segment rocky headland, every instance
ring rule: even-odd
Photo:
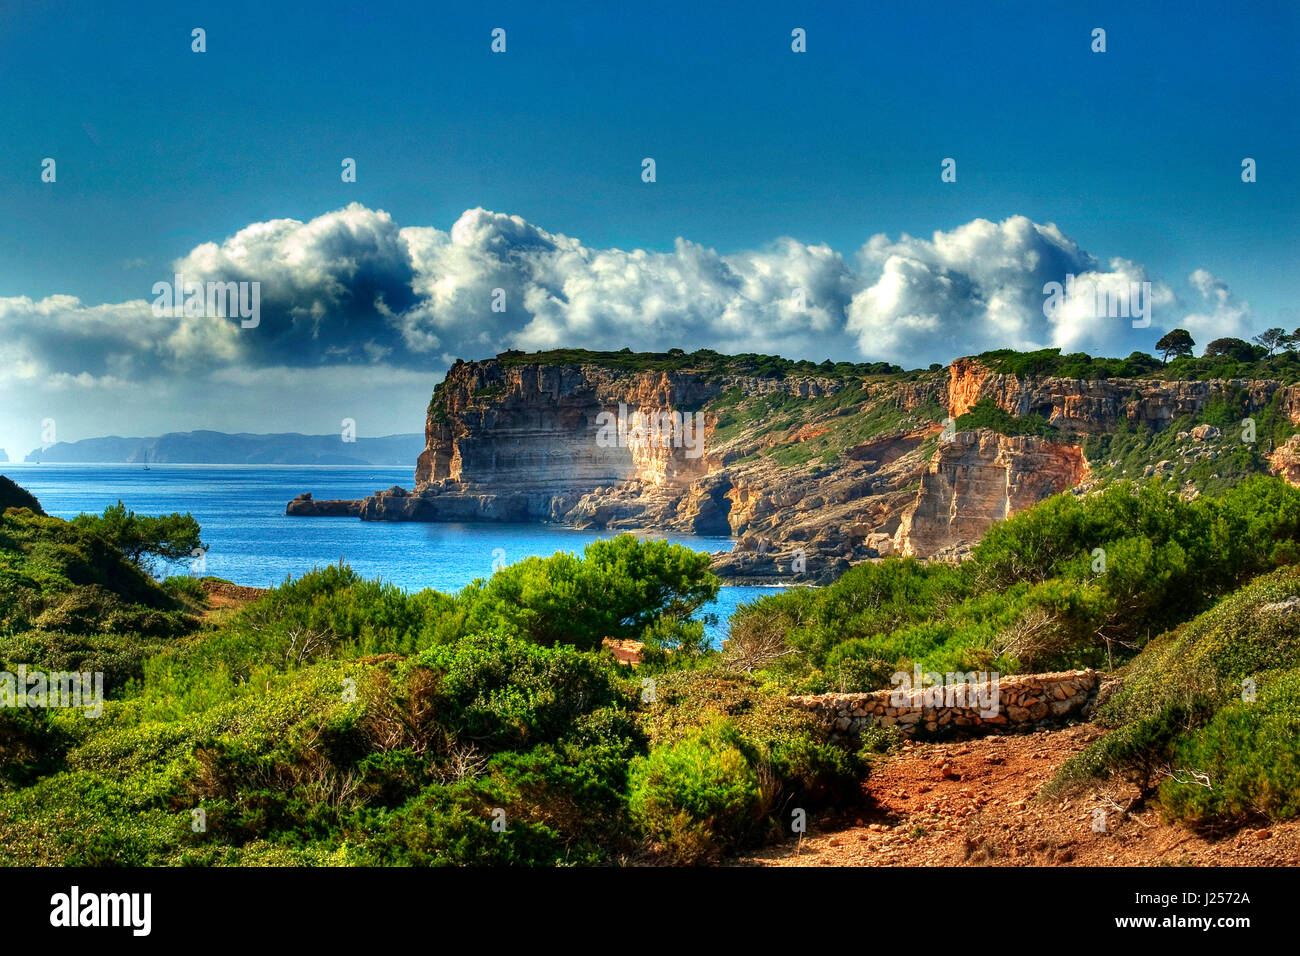
[[[390,488],[358,501],[316,501],[307,493],[288,503],[288,515],[357,516],[363,520],[553,522],[573,527],[731,536],[736,547],[714,559],[717,573],[735,583],[825,583],[855,563],[891,554],[943,559],[963,556],[993,524],[1057,493],[1119,478],[1172,480],[1194,495],[1196,481],[1213,480],[1246,440],[1235,425],[1238,414],[1259,416],[1262,435],[1249,438],[1260,469],[1300,476],[1296,444],[1271,444],[1269,423],[1300,424],[1300,389],[1275,382],[1027,375],[999,371],[997,359],[963,358],[944,368],[915,372],[838,363],[755,363],[713,354],[505,353],[486,361],[456,363],[433,392],[412,489]],[[1233,428],[1196,424],[1206,415],[1233,418]]]

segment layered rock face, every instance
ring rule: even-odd
[[[601,361],[506,354],[494,360],[455,363],[435,392],[426,417],[426,447],[417,460],[414,489],[390,488],[358,502],[315,501],[305,495],[288,504],[289,515],[358,515],[365,520],[558,522],[575,527],[730,536],[735,549],[715,555],[715,571],[730,580],[757,583],[825,582],[855,563],[894,553],[924,557],[961,557],[992,525],[1054,494],[1097,481],[1081,449],[1084,437],[1109,433],[1122,423],[1156,430],[1230,397],[1251,414],[1268,406],[1300,424],[1300,391],[1271,382],[1084,380],[999,374],[974,359],[960,359],[947,370],[915,373],[735,374],[716,370],[738,366],[609,353]],[[1056,429],[1052,438],[1012,436],[981,428],[941,441],[944,420],[957,418],[987,398],[1012,416],[1039,415]],[[1300,446],[1293,442],[1274,453],[1271,467],[1294,481],[1300,480]],[[1196,440],[1210,458],[1217,454],[1205,437]],[[1099,459],[1093,466],[1115,470],[1115,463]]]
[[[989,399],[1005,412],[1017,416],[1037,415],[1061,431],[1085,435],[1112,432],[1122,420],[1135,427],[1145,426],[1159,431],[1176,418],[1201,413],[1207,403],[1231,390],[1242,390],[1249,408],[1263,409],[1277,394],[1280,408],[1292,423],[1300,424],[1300,389],[1270,381],[1233,380],[1179,381],[1132,379],[1081,380],[1052,377],[1024,377],[992,372],[975,358],[956,359],[950,367],[949,403],[951,415],[955,418],[971,410],[980,400]]]
[[[668,372],[624,372],[596,365],[507,364],[494,360],[454,365],[431,402],[426,423],[427,448],[418,458],[414,493],[393,488],[364,500],[359,515],[366,520],[495,521],[553,521],[588,527],[653,528],[717,536],[732,534],[728,480],[717,475],[722,463],[712,451],[711,435],[716,419],[701,410],[708,401],[732,388],[751,394],[784,394],[803,399],[822,397],[840,386],[836,382],[813,379],[781,380]]]
[[[617,415],[621,404],[630,416],[695,409],[726,387],[723,382],[709,382],[692,375],[648,372],[626,375],[595,366],[504,365],[496,361],[454,365],[432,402],[426,424],[426,449],[417,460],[416,493],[449,486],[440,483],[515,485],[566,492],[637,479],[659,485],[685,482],[708,472],[707,463],[684,444],[692,436],[670,431],[660,443],[628,426],[616,443],[598,441],[601,412]]]
[[[956,434],[952,440],[941,442],[924,476],[913,507],[903,517],[894,540],[894,550],[905,555],[932,556],[974,544],[995,523],[1082,482],[1089,470],[1079,445],[1054,442],[1027,436],[1006,436],[983,428]]]
[[[1300,485],[1300,435],[1292,436],[1270,456],[1270,463],[1274,472],[1290,484],[1295,485]]]

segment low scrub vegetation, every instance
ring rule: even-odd
[[[780,695],[764,694],[754,679],[706,667],[695,612],[718,591],[706,557],[682,547],[624,537],[593,543],[581,554],[528,559],[452,595],[404,592],[334,564],[289,581],[234,613],[201,624],[204,582],[177,576],[157,584],[132,562],[99,522],[68,522],[11,510],[0,523],[0,585],[6,597],[0,629],[0,670],[78,668],[105,672],[105,702],[95,720],[76,709],[21,709],[0,711],[0,861],[11,864],[122,865],[570,865],[633,862],[702,863],[790,832],[791,810],[856,799],[861,766],[851,752],[827,745],[812,718]],[[648,637],[659,661],[655,679],[634,676],[600,645],[605,637]]]
[[[154,581],[97,522],[67,522],[14,507],[0,515],[0,669],[97,670],[105,675],[102,715],[55,708],[0,710],[0,860],[10,864],[267,865],[548,865],[713,862],[761,842],[787,838],[798,815],[853,804],[872,762],[898,744],[894,732],[869,733],[856,751],[828,742],[824,728],[790,694],[885,688],[896,670],[1029,672],[1091,665],[1119,673],[1095,711],[1108,733],[1072,762],[1054,784],[1058,790],[1119,776],[1172,818],[1203,829],[1296,815],[1300,788],[1300,491],[1274,478],[1252,477],[1219,495],[1186,501],[1160,486],[1117,482],[1090,496],[1061,495],[995,526],[961,565],[891,558],[854,567],[829,587],[775,593],[735,612],[729,644],[717,652],[705,643],[698,613],[718,592],[707,558],[682,547],[623,536],[590,544],[582,553],[527,559],[453,594],[409,593],[333,564],[294,579],[240,608],[208,616],[205,582],[183,576]],[[642,665],[620,666],[602,639],[646,641]]]
[[[1162,635],[1120,673],[1122,683],[1097,709],[1096,720],[1112,731],[1067,765],[1054,783],[1055,791],[1117,777],[1135,783],[1143,800],[1155,800],[1168,817],[1202,828],[1229,826],[1254,819],[1289,818],[1300,812],[1300,659],[1300,567],[1290,566],[1256,579],[1192,620]]]
[[[801,692],[862,691],[888,686],[890,674],[917,666],[936,671],[996,670],[1005,673],[1079,667],[1112,667],[1131,657],[1153,637],[1189,618],[1253,577],[1298,559],[1300,536],[1300,491],[1272,478],[1252,477],[1222,495],[1188,502],[1158,487],[1118,483],[1093,496],[1059,495],[994,527],[961,565],[892,558],[855,567],[826,589],[795,589],[762,599],[737,611],[731,631],[739,646],[765,646],[768,662],[758,672]]]

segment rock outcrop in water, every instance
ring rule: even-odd
[[[1292,424],[1300,422],[1300,392],[1269,381],[1174,381],[1133,378],[1076,379],[999,373],[979,359],[959,359],[947,369],[912,373],[844,364],[761,366],[709,353],[639,356],[628,353],[507,353],[493,360],[455,363],[429,405],[413,489],[391,488],[356,502],[294,499],[286,513],[298,515],[357,515],[364,520],[554,522],[576,527],[730,536],[735,549],[714,559],[717,572],[735,582],[827,581],[856,562],[894,553],[922,557],[959,557],[995,523],[1054,494],[1121,477],[1175,478],[1179,468],[1213,467],[1217,453],[1201,436],[1179,464],[1130,475],[1131,458],[1108,458],[1104,438],[1122,430],[1151,444],[1172,422],[1190,423],[1209,409],[1229,405]],[[1004,413],[1001,426],[944,431],[944,424],[991,404]],[[1300,454],[1290,447],[1275,452],[1271,467],[1295,481]],[[1006,423],[1030,422],[1030,434],[1009,434]],[[1236,441],[1235,431],[1215,429],[1216,442]]]
[[[294,498],[286,507],[286,514],[292,516],[323,517],[345,516],[358,517],[361,511],[361,502],[353,500],[314,500],[311,493],[303,493]]]

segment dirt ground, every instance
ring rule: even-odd
[[[1201,837],[1179,825],[1161,823],[1156,809],[1124,813],[1137,790],[1116,787],[1103,793],[1095,790],[1048,802],[1034,799],[1058,768],[1102,733],[1095,725],[1081,724],[1062,729],[941,744],[908,744],[901,752],[878,760],[864,786],[868,800],[860,811],[809,820],[808,832],[801,840],[767,848],[733,861],[738,865],[777,866],[883,866],[1040,865],[1101,866],[1186,865],[1300,866],[1300,821],[1244,828],[1216,838]],[[1094,833],[1095,807],[1105,810],[1104,830]]]
[[[202,616],[204,620],[220,620],[226,613],[240,608],[267,593],[267,589],[242,586],[223,581],[209,579],[202,582],[208,603],[208,608]]]

